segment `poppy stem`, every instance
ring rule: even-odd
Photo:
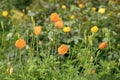
[[[98,56],[97,55],[97,51],[98,53],[99,49],[95,52],[94,57]]]
[[[32,21],[34,27],[35,25],[35,21],[33,17],[31,15],[31,19]]]
[[[22,62],[21,59],[22,61],[21,57],[21,53],[20,49],[18,50],[19,54],[19,62],[21,66],[22,64]]]
[[[94,57],[93,63],[96,64],[97,58],[99,54],[97,54],[100,49],[99,49],[95,52]]]
[[[39,50],[38,52],[39,46],[39,37],[37,35],[37,41],[36,39],[37,43],[37,56],[39,56]]]
[[[19,48],[19,58],[20,68],[22,72],[22,75],[25,76],[24,73],[24,69],[23,71],[24,66],[23,68],[22,57],[21,50]]]

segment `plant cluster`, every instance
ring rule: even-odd
[[[13,0],[1,0],[0,3],[0,61],[0,80],[120,80],[120,22],[120,0],[63,0],[65,1],[59,0],[17,0],[19,1]]]

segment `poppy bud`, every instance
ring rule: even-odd
[[[91,69],[91,74],[95,74],[96,72],[96,70],[95,69]]]
[[[100,48],[100,50],[105,48],[107,46],[107,42],[104,42],[100,44],[98,48],[99,50]]]

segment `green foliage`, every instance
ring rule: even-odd
[[[65,1],[59,0],[1,0],[0,3],[0,71],[1,75],[0,76],[0,80],[57,80],[120,80],[120,22],[120,0],[94,0],[96,1],[90,0],[63,0]],[[57,28],[54,23],[50,21],[50,15],[55,12],[58,13],[64,24],[62,29]],[[20,38],[24,38],[26,42],[26,46],[22,49],[18,49],[15,45],[16,40]],[[61,44],[65,44],[69,47],[69,51],[65,55],[61,55],[58,53],[58,49]],[[33,28],[35,26],[42,26],[42,31],[40,35],[35,35]],[[108,42],[107,47],[102,50],[98,50],[98,45],[103,42]],[[97,26],[99,30],[95,33],[90,30],[93,26]],[[63,31],[64,27],[70,27],[71,31],[67,33]],[[105,13],[99,13],[99,8],[105,8]],[[8,15],[3,14],[4,10],[8,12]],[[94,6],[97,10],[92,10]],[[63,5],[66,8],[62,8]],[[96,72],[92,72],[93,69]],[[93,55],[97,54],[97,56]]]

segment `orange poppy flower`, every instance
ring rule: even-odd
[[[20,49],[24,48],[26,45],[26,43],[24,39],[19,39],[15,42],[15,46]]]
[[[34,28],[34,32],[36,35],[40,35],[41,31],[42,31],[42,27],[40,26],[35,26]]]
[[[52,22],[56,22],[61,20],[61,19],[57,13],[53,13],[50,15],[50,19]]]
[[[67,46],[68,45],[62,44],[58,49],[58,53],[61,55],[65,55],[69,49]]]
[[[100,50],[105,48],[107,46],[107,42],[104,42],[100,44],[98,48],[99,50],[100,48]]]
[[[56,22],[55,21],[55,26],[58,28],[62,28],[63,26],[63,21],[61,20]]]

